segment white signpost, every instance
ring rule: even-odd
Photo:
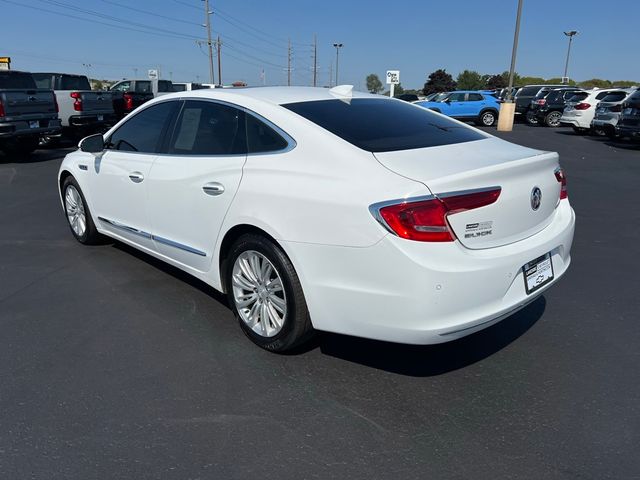
[[[149,69],[148,72],[148,78],[152,80],[158,79],[158,70],[156,69]]]
[[[390,85],[390,97],[394,97],[394,91],[395,85],[400,83],[400,71],[398,70],[390,70],[386,72],[386,84]]]

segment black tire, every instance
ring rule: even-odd
[[[539,123],[538,119],[533,111],[529,110],[528,109],[525,115],[526,122],[530,125],[538,125]]]
[[[299,279],[291,262],[282,249],[268,238],[257,234],[244,234],[233,244],[224,263],[225,284],[230,306],[244,333],[254,343],[264,349],[275,352],[284,352],[299,346],[311,338],[314,332],[304,295]],[[272,264],[280,278],[283,287],[286,306],[286,310],[280,331],[273,336],[269,337],[258,334],[242,319],[234,297],[233,278],[233,271],[236,260],[245,252],[257,252],[263,256]]]
[[[547,113],[544,118],[544,124],[545,126],[554,128],[560,126],[560,121],[559,121],[562,115],[562,113],[557,111],[553,111],[548,113]]]
[[[12,155],[27,155],[31,153],[37,149],[39,145],[39,137],[18,137],[20,138],[11,139],[2,144],[2,148],[7,154]]]
[[[498,112],[494,110],[485,110],[480,112],[475,122],[479,126],[490,127],[495,125],[497,121],[498,117]]]
[[[73,176],[67,176],[63,182],[61,192],[64,205],[64,212],[67,223],[74,237],[81,243],[87,245],[93,245],[103,243],[105,238],[97,230],[93,221],[92,216],[85,198],[78,184]],[[73,187],[78,193],[82,202],[82,207],[84,211],[86,226],[84,232],[80,235],[74,230],[67,212],[67,194],[70,187]]]

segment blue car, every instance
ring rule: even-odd
[[[436,97],[437,101],[422,101],[414,102],[415,104],[463,121],[474,121],[477,125],[484,126],[492,126],[497,123],[499,108],[500,104],[497,98],[491,94],[481,91],[454,91],[446,94],[440,98]]]

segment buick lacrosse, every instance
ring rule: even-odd
[[[315,329],[395,342],[422,344],[447,342],[492,325],[534,300],[561,277],[569,266],[575,216],[567,198],[566,179],[556,153],[539,151],[512,144],[447,117],[402,101],[352,91],[348,85],[331,89],[290,87],[200,90],[166,95],[144,104],[103,135],[87,136],[62,162],[58,179],[62,205],[74,237],[83,244],[95,243],[104,235],[124,242],[185,271],[225,293],[243,331],[255,344],[273,351],[285,351],[305,341]]]

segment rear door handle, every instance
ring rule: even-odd
[[[225,190],[223,185],[217,182],[212,182],[205,184],[202,188],[205,193],[212,196],[217,196],[222,194]]]
[[[129,175],[130,180],[135,183],[141,183],[144,179],[143,173],[135,171],[137,172],[131,172]]]

